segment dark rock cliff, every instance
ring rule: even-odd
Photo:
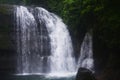
[[[14,73],[15,67],[15,60],[16,62],[15,57],[15,53],[13,47],[13,43],[14,45],[13,40],[13,34],[14,30],[13,21],[13,10],[12,12],[13,6],[7,5],[0,5],[0,74],[9,74]]]

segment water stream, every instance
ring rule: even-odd
[[[80,56],[78,62],[78,66],[81,67],[86,68],[94,72],[94,63],[93,56],[92,43],[92,34],[91,36],[90,32],[87,32],[83,40],[80,51]]]

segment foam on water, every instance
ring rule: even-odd
[[[47,74],[43,73],[27,73],[19,74],[15,74],[15,76],[31,76],[29,75],[33,76],[35,75],[38,76],[43,76],[47,78],[68,78],[66,77],[70,78],[68,77],[74,77],[75,76],[77,72],[69,73],[61,73],[57,72],[59,73],[51,73]]]

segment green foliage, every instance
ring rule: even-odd
[[[71,4],[75,2],[74,0],[64,0],[64,4],[65,3]]]
[[[118,11],[119,9],[118,5],[119,1],[117,4],[113,4],[117,1],[112,1],[110,2],[106,0],[102,1],[104,2],[101,2],[101,5],[99,5],[99,9],[97,5],[97,10],[96,12],[98,13],[94,13],[97,15],[97,19],[98,23],[97,21],[96,26],[94,30],[96,30],[95,33],[96,33],[100,36],[98,36],[101,41],[109,48],[110,48],[110,49],[115,47],[119,48],[118,45],[120,45],[120,38],[116,36],[119,36],[120,32],[120,11]]]
[[[62,16],[62,11],[64,6],[63,1],[64,0],[47,0],[47,3],[46,1],[49,11],[53,12],[59,15],[60,16]]]
[[[27,4],[27,0],[23,0],[21,1],[25,4]]]
[[[0,4],[17,4],[21,2],[20,0],[0,0]]]
[[[62,17],[65,23],[69,26],[72,31],[72,33],[78,37],[79,37],[80,34],[91,28],[93,29],[95,35],[99,38],[101,42],[107,46],[108,48],[112,48],[116,46],[120,45],[120,38],[116,36],[120,36],[117,34],[120,34],[120,20],[119,1],[114,0],[108,1],[110,0],[59,0],[48,0],[48,4],[50,10],[58,14]]]

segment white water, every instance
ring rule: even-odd
[[[18,59],[18,71],[21,73],[29,73],[30,69],[29,66],[30,68],[30,63],[29,65],[30,60],[29,58],[31,54],[35,54],[31,52],[31,49],[35,51],[33,52],[38,52],[37,38],[38,34],[36,30],[37,30],[37,24],[33,15],[29,12],[27,8],[20,6],[21,7],[17,7],[16,12],[16,20],[17,24],[16,29],[17,33],[16,31],[17,36],[16,34],[17,39],[16,37],[17,41],[16,39],[17,43],[17,47]],[[30,43],[30,41],[34,41],[34,43]],[[32,62],[31,63],[32,65]]]
[[[87,33],[86,34],[84,38],[83,42],[81,46],[80,53],[79,61],[78,62],[78,66],[81,67],[86,68],[92,71],[93,71],[94,65],[93,55],[92,46],[92,36],[89,32]]]
[[[31,8],[29,9],[23,6],[18,6],[15,13],[16,15],[16,23],[17,21],[16,30],[16,39],[18,58],[18,66],[17,64],[18,69],[18,73],[23,74],[31,74],[48,73],[52,74],[61,73],[59,74],[71,73],[75,72],[76,68],[75,59],[73,55],[73,49],[71,40],[67,27],[62,21],[59,17],[52,13],[51,13],[44,9],[40,7],[36,7],[35,9]]]
[[[37,8],[39,7],[35,8],[39,11],[38,12],[39,21],[42,22],[42,21],[46,23],[45,24],[47,28],[49,35],[51,42],[50,40],[51,48],[51,56],[49,57],[51,73],[56,73],[56,72],[58,73],[63,72],[61,73],[66,72],[74,72],[75,70],[75,60],[73,56],[72,57],[73,49],[71,39],[68,31],[66,26],[59,17],[52,13],[50,13],[44,9],[42,8]],[[42,14],[43,12],[44,14],[44,15]]]

